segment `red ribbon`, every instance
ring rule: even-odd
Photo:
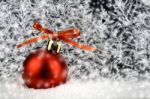
[[[70,38],[75,38],[79,36],[80,36],[80,30],[78,29],[73,28],[71,29],[67,29],[62,31],[56,32],[54,32],[46,28],[43,28],[41,24],[37,22],[35,22],[33,26],[34,28],[40,32],[44,33],[43,34],[39,36],[31,38],[32,39],[29,39],[18,45],[15,47],[19,48],[26,45],[31,43],[36,42],[43,39],[52,38],[54,40],[61,40],[67,43],[82,49],[91,51],[96,50],[96,49],[97,48],[86,45],[75,42],[69,39]]]

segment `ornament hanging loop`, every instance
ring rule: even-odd
[[[49,40],[47,46],[47,50],[50,51],[51,51],[58,54],[60,53],[62,44],[61,41],[57,40],[59,41],[57,41],[50,39]]]

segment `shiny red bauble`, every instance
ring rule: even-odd
[[[30,88],[38,89],[49,88],[54,87],[66,82],[67,78],[67,75],[68,69],[64,59],[62,55],[51,52],[45,49],[40,49],[33,52],[28,56],[24,62],[24,68],[23,73],[22,75],[25,82],[25,85]]]

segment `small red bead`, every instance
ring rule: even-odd
[[[24,81],[25,79],[25,85],[30,88],[40,89],[45,88],[49,88],[54,87],[66,82],[67,78],[68,69],[64,59],[60,54],[56,54],[47,50],[43,49],[40,49],[33,52],[28,56],[24,62],[24,66],[23,75],[22,74]]]

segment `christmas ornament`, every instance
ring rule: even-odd
[[[19,48],[28,44],[39,41],[40,40],[49,38],[49,41],[46,49],[38,49],[30,54],[25,60],[23,66],[24,64],[24,68],[22,76],[25,82],[25,84],[27,87],[36,89],[49,88],[54,87],[66,82],[67,78],[68,74],[67,76],[68,69],[65,60],[61,54],[60,55],[61,46],[61,42],[59,41],[63,41],[74,46],[78,47],[82,49],[91,51],[96,50],[96,48],[78,43],[71,40],[68,38],[75,38],[79,36],[80,36],[80,30],[78,29],[67,29],[62,31],[56,32],[53,31],[43,27],[42,26],[40,23],[36,22],[35,22],[33,26],[38,31],[43,33],[42,35],[29,39],[18,45],[15,47]]]

